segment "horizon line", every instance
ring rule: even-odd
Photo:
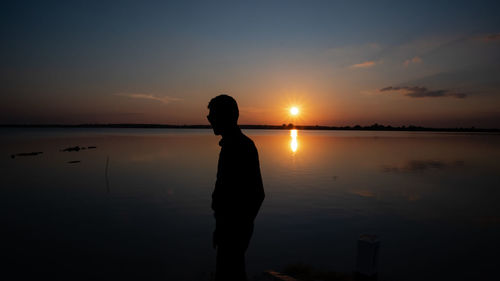
[[[238,126],[243,129],[290,129],[313,130],[367,130],[390,131],[448,131],[471,132],[500,132],[500,128],[481,128],[473,126],[469,127],[428,127],[411,125],[394,126],[375,123],[371,125],[362,126],[358,124],[351,126],[305,125],[295,125],[290,123],[288,124],[277,125],[263,124],[239,124]],[[45,128],[53,127],[66,128],[90,128],[94,127],[113,128],[159,128],[208,129],[212,127],[208,124],[195,124],[191,125],[185,124],[180,125],[170,124],[144,123],[91,123],[69,124],[46,123],[44,124],[27,124],[0,124],[0,127],[8,127],[12,128],[16,127],[23,128],[34,127]]]

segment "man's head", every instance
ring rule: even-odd
[[[235,100],[230,96],[223,94],[218,96],[217,96],[210,101],[208,105],[209,110],[209,114],[207,117],[216,135],[220,135],[232,129],[237,127],[237,121],[239,116],[239,112],[237,104]]]

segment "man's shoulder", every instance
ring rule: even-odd
[[[254,143],[252,139],[249,138],[249,137],[242,133],[241,136],[240,145],[244,147],[246,147],[250,149],[256,149],[255,143]]]
[[[251,139],[247,136],[245,134],[241,133],[238,137],[232,140],[227,146],[228,150],[234,151],[235,153],[242,154],[240,153],[249,154],[253,154],[257,153],[257,150],[255,145],[252,139]]]
[[[241,133],[240,139],[242,143],[244,143],[246,145],[250,145],[255,146],[253,140],[243,133]]]

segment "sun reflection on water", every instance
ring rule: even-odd
[[[298,147],[298,140],[297,142],[298,131],[296,129],[292,129],[291,131],[290,129],[290,134],[291,138],[290,143],[290,148],[293,153],[295,153],[297,151]]]

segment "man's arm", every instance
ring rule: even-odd
[[[248,192],[247,207],[248,214],[252,221],[255,219],[259,211],[263,201],[265,197],[262,178],[260,170],[260,166],[257,149],[253,144],[250,150],[251,152],[247,161],[249,165],[247,172]]]

